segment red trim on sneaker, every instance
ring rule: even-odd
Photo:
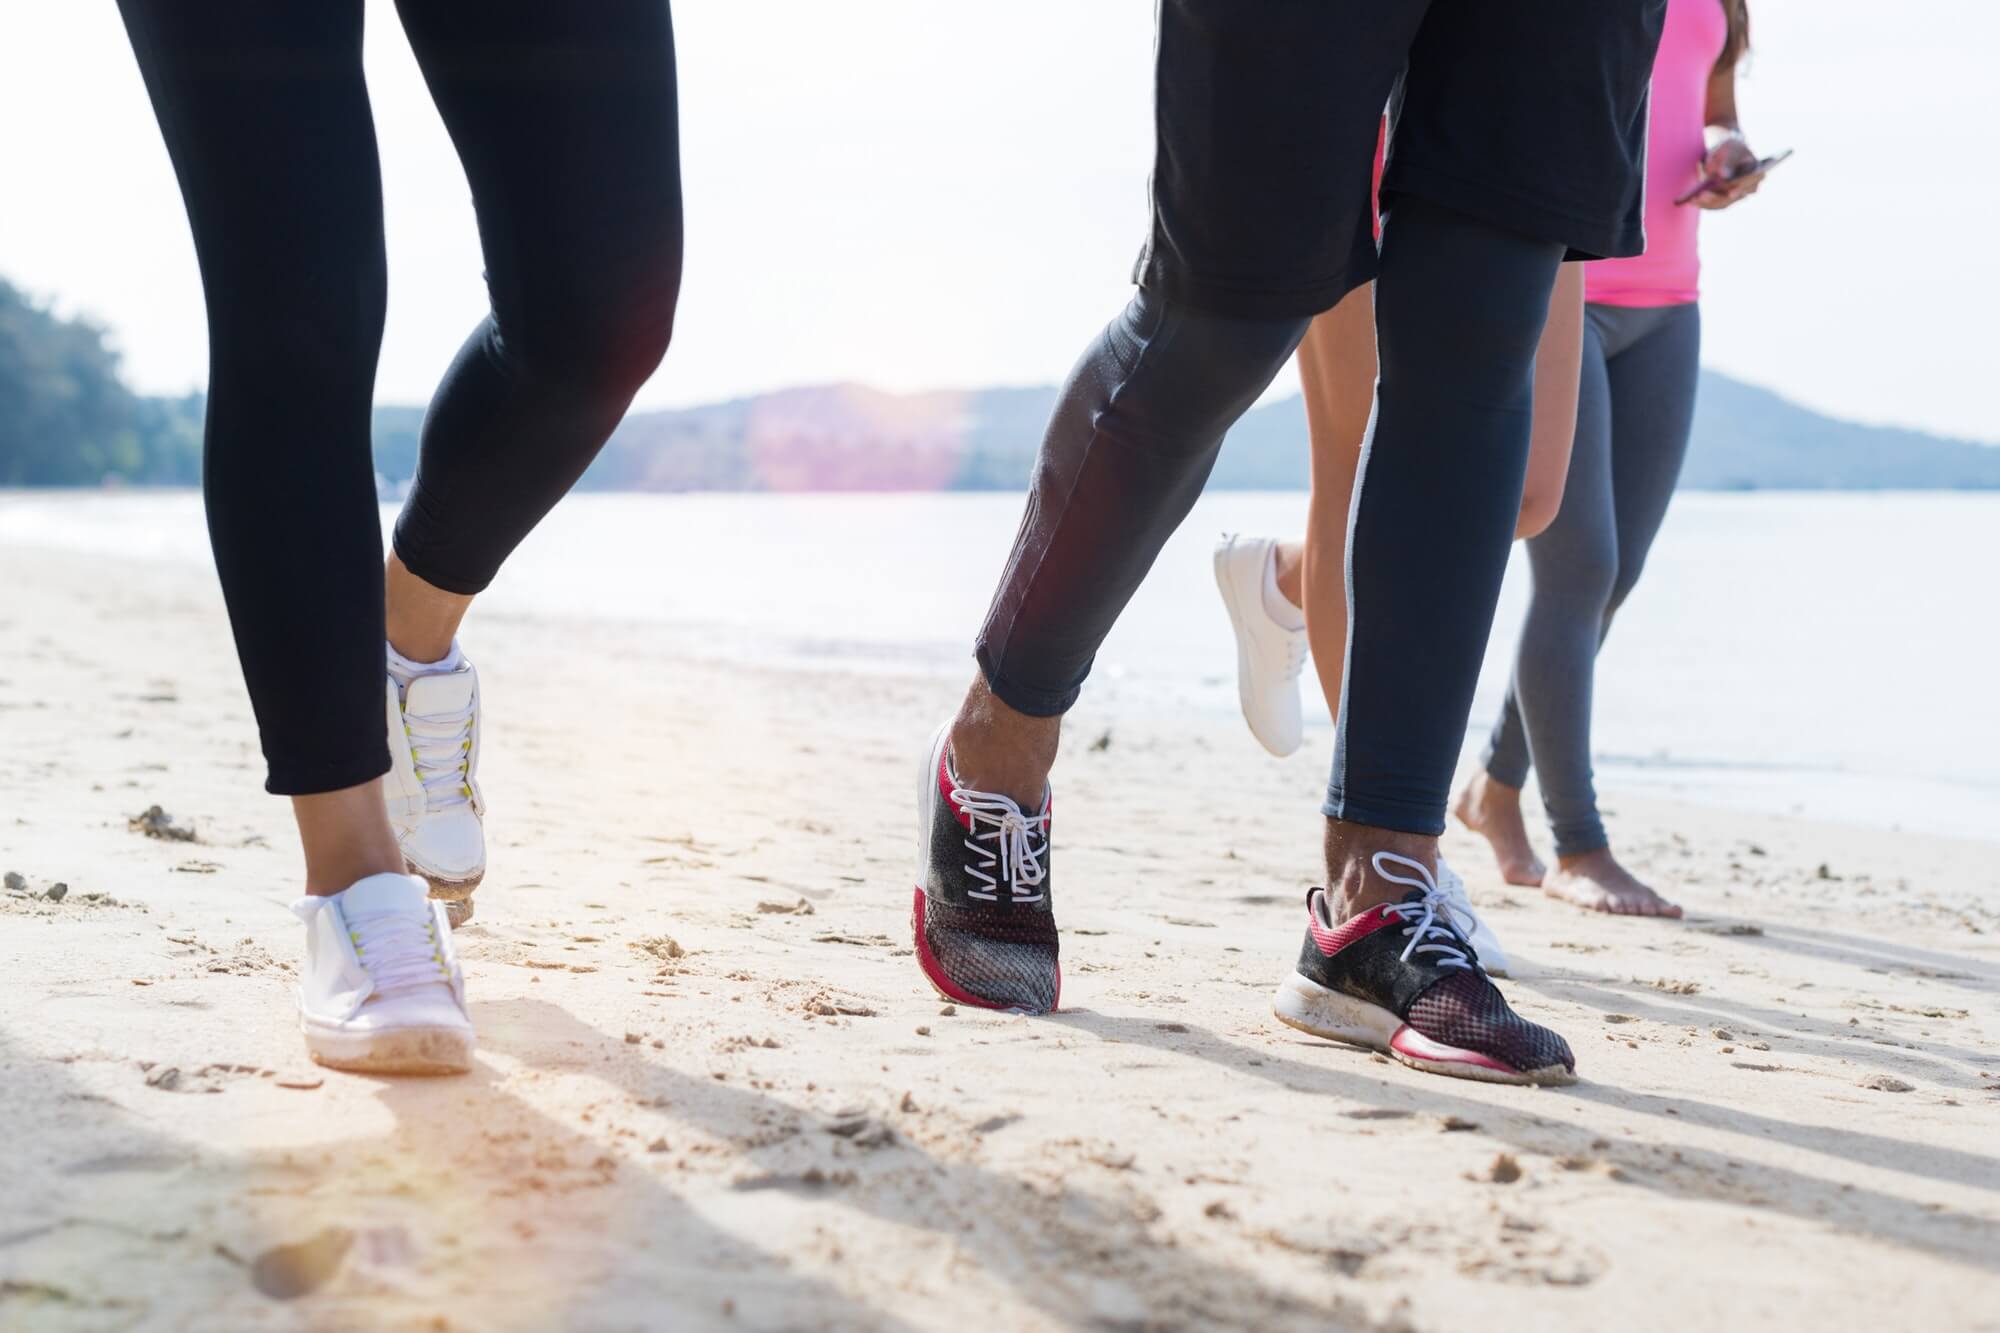
[[[958,785],[949,771],[949,746],[941,747],[938,774],[938,782],[940,794],[960,825],[970,830],[971,826],[970,818],[964,813],[953,795]]]
[[[1308,930],[1316,946],[1324,956],[1331,957],[1344,948],[1384,927],[1397,923],[1402,919],[1384,907],[1377,907],[1358,914],[1331,930],[1322,925],[1315,914],[1308,910]]]
[[[1508,1075],[1518,1075],[1535,1071],[1518,1070],[1485,1054],[1435,1041],[1405,1024],[1393,1036],[1389,1044],[1394,1052],[1408,1057],[1433,1063],[1462,1064],[1486,1068]]]
[[[922,971],[934,987],[949,1000],[974,1007],[996,1010],[1008,1010],[1014,1007],[982,999],[971,994],[949,979],[928,946],[925,924],[926,895],[919,885],[915,890],[912,908],[912,924],[916,956]],[[1056,1012],[1060,1006],[1061,977],[1059,963],[1055,969],[1055,994],[1047,1012]]]

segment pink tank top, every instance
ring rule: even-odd
[[[1586,298],[1588,302],[1629,307],[1654,307],[1695,302],[1699,295],[1698,229],[1702,210],[1690,205],[1676,207],[1674,201],[1699,181],[1705,149],[1707,82],[1727,42],[1727,17],[1721,0],[1670,0],[1652,78],[1645,216],[1647,250],[1642,256],[1593,262],[1585,266]]]

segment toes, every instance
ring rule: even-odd
[[[1600,900],[1603,905],[1602,910],[1615,915],[1648,916],[1653,914],[1653,905],[1643,895],[1605,887],[1600,893]]]
[[[1607,914],[1615,914],[1619,910],[1616,898],[1607,891],[1596,885],[1569,883],[1560,885],[1550,892],[1557,897],[1585,910]]]
[[[1559,875],[1542,882],[1540,886],[1545,894],[1583,909],[1610,915],[1669,918],[1682,918],[1683,910],[1679,905],[1666,900],[1644,885],[1607,885],[1596,881]]]

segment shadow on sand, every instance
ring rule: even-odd
[[[1485,1134],[1522,1151],[1558,1158],[1593,1153],[1634,1185],[1674,1197],[1781,1210],[1805,1220],[1867,1234],[1974,1269],[2000,1273],[2000,1227],[1990,1221],[1844,1182],[1752,1160],[1759,1139],[1772,1137],[1856,1165],[1902,1172],[1916,1178],[2000,1188],[1994,1159],[1906,1140],[1778,1121],[1707,1103],[1654,1097],[1586,1082],[1550,1093],[1522,1090],[1519,1110],[1450,1093],[1448,1080],[1413,1072],[1378,1078],[1363,1074],[1365,1055],[1331,1043],[1299,1039],[1298,1048],[1325,1053],[1325,1065],[1272,1055],[1189,1025],[1187,1032],[1163,1032],[1153,1020],[1076,1010],[1050,1020],[1109,1042],[1126,1042],[1208,1062],[1240,1076],[1272,1082],[1296,1092],[1370,1108],[1395,1109],[1475,1121]],[[1555,1118],[1565,1096],[1618,1108],[1740,1134],[1747,1140],[1741,1153],[1732,1155],[1664,1137],[1619,1136]]]

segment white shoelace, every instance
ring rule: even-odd
[[[422,916],[407,912],[379,912],[347,916],[346,923],[357,956],[373,982],[376,995],[442,982],[450,984],[452,978],[436,933],[435,915],[427,910]]]
[[[1042,902],[1044,893],[1024,891],[1042,883],[1047,873],[1038,858],[1046,852],[1048,812],[1029,818],[1014,801],[1006,796],[956,787],[950,792],[953,803],[968,816],[972,838],[962,844],[981,860],[979,865],[965,864],[967,873],[984,882],[986,890],[970,889],[967,896],[987,901],[997,901],[1000,884],[1004,882],[1014,903]],[[990,834],[978,831],[982,823],[992,826]],[[1031,830],[1040,834],[1039,848],[1031,835]]]
[[[1289,637],[1287,649],[1286,679],[1296,681],[1301,674],[1310,649],[1306,633],[1301,631]]]
[[[1441,966],[1476,970],[1463,935],[1455,907],[1439,888],[1429,869],[1420,862],[1391,852],[1377,852],[1370,859],[1375,872],[1385,880],[1423,890],[1424,896],[1418,901],[1389,904],[1384,909],[1408,923],[1402,933],[1410,939],[1400,957],[1407,962],[1416,952],[1437,954],[1436,962]],[[1385,863],[1400,865],[1415,871],[1417,879],[1391,872]]]
[[[472,746],[473,707],[470,702],[463,708],[449,713],[425,716],[405,712],[404,721],[416,772],[425,792],[427,809],[434,811],[467,804],[471,798],[469,769]]]

